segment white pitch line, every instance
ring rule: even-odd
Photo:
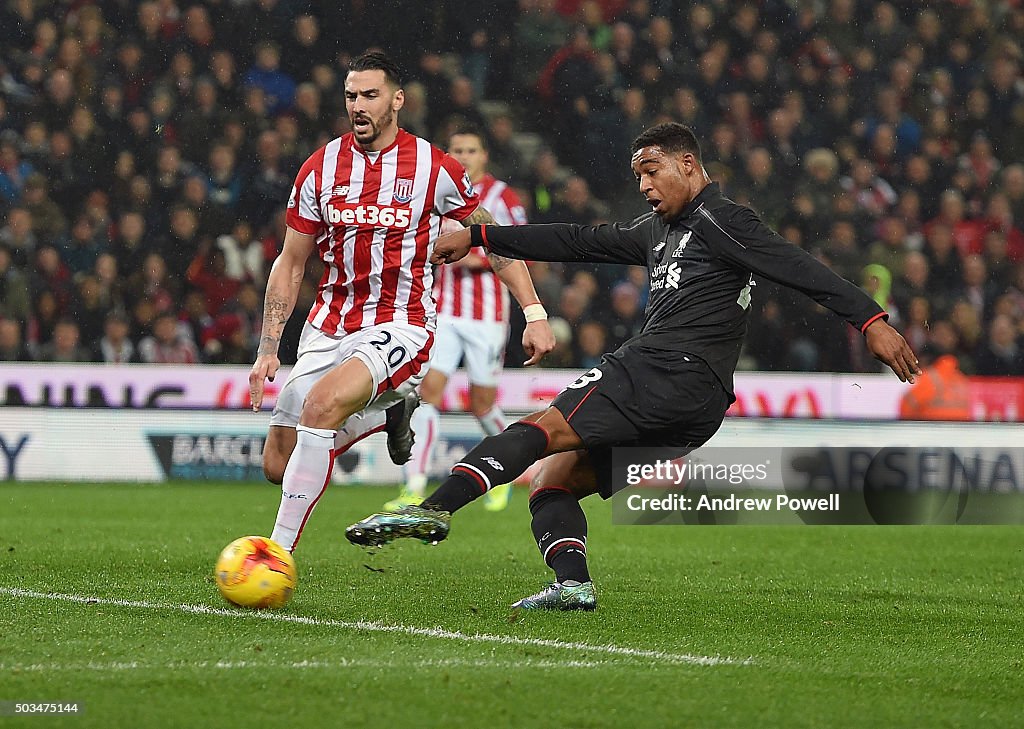
[[[105,672],[212,669],[219,670],[252,669],[302,669],[397,668],[401,669],[465,667],[474,668],[498,668],[505,669],[544,668],[560,669],[571,668],[600,668],[612,665],[625,665],[615,658],[592,660],[562,660],[525,658],[520,660],[492,659],[463,659],[455,658],[408,660],[388,660],[339,658],[331,661],[312,660],[292,661],[249,661],[245,660],[195,661],[171,661],[163,663],[127,662],[78,662],[62,663],[0,664],[0,672],[28,672],[43,673],[66,672]]]
[[[471,634],[443,629],[381,623],[374,621],[357,621],[353,622],[293,615],[271,612],[241,611],[196,604],[178,604],[103,598],[4,587],[0,587],[0,594],[21,598],[43,599],[89,605],[104,605],[151,610],[172,610],[194,614],[246,619],[253,619],[368,632],[391,633],[469,642],[550,648],[564,650],[597,653],[640,659],[649,659],[654,662],[706,666],[751,664],[751,660],[725,657],[675,653],[607,644],[599,645],[550,639],[530,638],[478,633]]]

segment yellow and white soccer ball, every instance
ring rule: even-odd
[[[290,600],[297,583],[297,577],[294,559],[289,552],[270,539],[258,536],[247,536],[235,540],[222,551],[217,561],[215,574],[218,587],[224,598],[235,605],[251,608],[280,608]]]

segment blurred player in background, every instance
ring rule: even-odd
[[[871,297],[765,225],[754,212],[725,198],[703,167],[698,141],[689,127],[669,122],[645,130],[632,144],[631,170],[651,211],[630,222],[591,226],[561,223],[512,227],[477,226],[448,235],[435,243],[434,262],[456,261],[480,243],[491,253],[539,260],[633,264],[649,268],[651,294],[642,331],[566,387],[546,410],[529,415],[496,436],[486,438],[453,468],[450,477],[418,506],[405,507],[399,514],[379,513],[349,527],[345,535],[355,544],[379,546],[401,536],[436,542],[448,536],[451,514],[485,493],[494,484],[518,476],[539,459],[547,457],[531,485],[532,530],[544,562],[556,573],[551,586],[512,605],[522,609],[593,610],[597,602],[587,563],[587,522],[579,500],[596,493],[607,499],[626,484],[613,482],[611,464],[614,447],[662,448],[668,458],[680,457],[703,444],[718,430],[734,397],[733,378],[745,334],[755,274],[792,287],[838,314],[864,334],[867,348],[906,382],[920,374],[917,359],[901,335],[886,323],[887,315]]]
[[[448,380],[462,361],[469,376],[469,407],[487,436],[498,435],[507,425],[504,414],[496,402],[497,383],[501,373],[509,326],[509,296],[503,281],[513,272],[512,286],[521,273],[509,267],[500,272],[493,271],[484,248],[476,248],[454,265],[437,269],[434,290],[438,313],[436,341],[427,372],[420,387],[421,405],[412,418],[412,429],[417,435],[411,458],[405,467],[406,484],[399,496],[385,505],[385,510],[392,511],[422,502],[439,433],[441,400]],[[521,225],[527,223],[524,209],[513,190],[487,172],[488,154],[483,134],[472,128],[454,132],[449,140],[448,153],[463,165],[482,204],[500,225]],[[517,300],[523,308],[527,323],[522,342],[533,341],[540,344],[525,365],[532,365],[554,347],[554,339],[547,321],[547,313],[531,288],[517,292]],[[487,492],[484,503],[486,509],[497,511],[507,507],[511,494],[511,484],[501,484]],[[442,223],[442,234],[458,229],[457,223]]]
[[[282,331],[295,306],[307,259],[316,250],[324,264],[324,274],[300,339],[298,359],[277,400],[264,450],[264,473],[270,481],[282,484],[282,497],[272,539],[290,552],[294,549],[305,524],[329,482],[336,454],[373,432],[387,431],[390,457],[400,465],[409,459],[413,441],[410,420],[418,402],[416,391],[433,345],[435,322],[430,256],[442,216],[467,224],[493,221],[461,165],[453,157],[399,128],[396,116],[405,99],[396,65],[381,53],[366,53],[351,62],[345,84],[346,107],[352,131],[321,148],[302,164],[287,204],[287,228],[283,248],[268,277],[260,348],[250,375],[250,393],[254,410],[262,405],[265,380],[273,380],[280,366],[277,354]],[[491,266],[497,271],[508,270],[519,291],[534,292],[525,263],[490,255]],[[536,343],[525,342],[532,355]]]

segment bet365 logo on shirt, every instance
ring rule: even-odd
[[[381,227],[401,229],[407,229],[411,222],[411,212],[409,208],[385,206],[370,204],[344,204],[336,205],[329,202],[326,206],[327,222],[334,225],[360,225],[370,227]]]

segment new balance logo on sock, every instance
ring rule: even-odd
[[[487,456],[480,459],[489,465],[493,468],[498,471],[504,471],[502,464],[492,457]]]

